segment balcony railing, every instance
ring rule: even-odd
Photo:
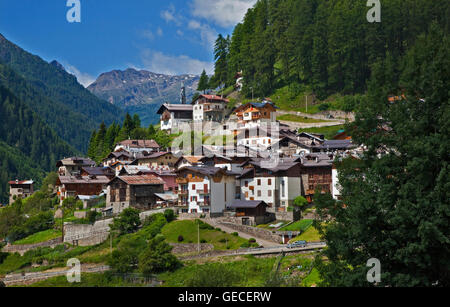
[[[187,178],[177,178],[176,181],[177,184],[188,184],[189,182]]]

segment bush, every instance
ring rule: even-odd
[[[220,239],[219,242],[221,243],[225,243],[228,241],[224,238],[222,239]]]
[[[245,242],[239,247],[244,248],[249,248],[250,247],[250,243],[249,242]]]
[[[208,242],[204,239],[202,239],[201,238],[200,243],[204,243],[203,244]]]
[[[139,259],[139,271],[144,274],[147,275],[169,271],[173,271],[178,268],[181,264],[177,258],[171,253],[172,247],[166,243],[164,238],[161,234],[152,239],[149,243],[146,249],[140,254]]]
[[[110,226],[112,230],[118,230],[122,235],[131,233],[136,232],[141,224],[140,218],[139,214],[140,214],[139,210],[132,208],[127,208],[120,214],[118,218],[114,218],[113,222],[114,223]]]
[[[101,214],[95,211],[89,211],[87,214],[87,220],[88,220],[90,224],[94,224],[96,221],[98,216],[101,216]]]
[[[53,228],[54,224],[54,218],[52,212],[48,211],[46,212],[42,212],[28,219],[21,225],[12,227],[9,232],[7,236],[10,241],[13,242],[24,238],[35,233],[39,232]]]
[[[139,261],[139,252],[143,250],[146,246],[146,240],[142,236],[130,235],[121,240],[117,247],[117,249],[113,251],[112,255],[108,262],[111,267],[113,271],[124,274],[132,272],[138,267]]]
[[[237,237],[239,235],[238,232],[233,232],[232,235]]]
[[[250,238],[249,241],[250,244],[256,243],[256,239],[252,238]]]
[[[169,209],[168,209],[164,211],[164,215],[168,223],[172,222],[175,218],[175,214],[173,210]]]
[[[183,242],[184,241],[184,237],[181,235],[179,236],[178,237],[178,242]]]

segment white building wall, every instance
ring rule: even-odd
[[[334,199],[338,199],[340,195],[340,191],[341,187],[339,183],[338,177],[338,173],[337,169],[332,168],[332,195]]]

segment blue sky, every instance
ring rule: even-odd
[[[57,60],[65,66],[68,71],[76,75],[81,84],[86,85],[95,80],[99,74],[116,69],[125,69],[130,67],[168,74],[200,74],[204,67],[210,74],[213,69],[213,43],[218,33],[230,34],[235,24],[241,21],[248,8],[252,7],[256,0],[118,0],[81,0],[81,23],[69,23],[66,18],[69,9],[66,5],[67,0],[0,0],[0,31],[6,38],[28,51],[41,57],[47,61]]]

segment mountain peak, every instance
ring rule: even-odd
[[[50,65],[54,66],[61,70],[65,71],[65,70],[64,66],[57,61],[56,60],[52,60],[54,61],[50,62]]]

